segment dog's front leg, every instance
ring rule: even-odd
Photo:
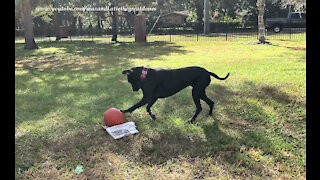
[[[152,113],[151,108],[152,105],[156,102],[157,98],[153,98],[148,104],[146,108],[147,111],[153,120],[157,119],[156,118],[156,116]]]
[[[123,113],[125,113],[130,112],[130,113],[134,111],[136,109],[146,104],[147,102],[147,100],[144,96],[140,101],[128,109],[126,110],[119,110]]]

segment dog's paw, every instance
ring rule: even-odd
[[[191,117],[188,121],[188,123],[193,124],[194,123],[194,119],[192,118]]]
[[[120,112],[122,112],[124,114],[128,111],[124,110],[120,110]]]
[[[152,114],[153,115],[150,115],[153,120],[156,120],[156,115]]]

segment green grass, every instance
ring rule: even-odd
[[[272,41],[273,45],[251,45],[246,41],[234,41],[178,42],[122,43],[114,44],[101,41],[93,42],[84,41],[38,42],[39,50],[24,50],[22,42],[16,42],[15,53],[15,160],[16,179],[85,179],[165,179],[209,179],[306,179],[306,39],[298,39],[294,41],[276,40]],[[188,124],[187,120],[192,116],[195,110],[191,96],[191,86],[171,97],[158,100],[152,108],[158,119],[154,122],[143,107],[126,116],[126,121],[135,121],[139,133],[115,141],[101,126],[103,122],[103,113],[109,108],[125,109],[137,102],[142,96],[141,91],[133,93],[125,76],[121,74],[122,70],[139,65],[144,65],[154,68],[178,68],[188,66],[201,66],[221,76],[225,76],[230,71],[230,76],[225,82],[213,79],[207,90],[208,97],[216,102],[212,117],[207,116],[209,108],[202,102],[203,110],[198,117],[195,124]],[[74,173],[76,166],[82,164],[85,172],[79,174]]]

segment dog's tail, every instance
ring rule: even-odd
[[[227,79],[230,73],[227,74],[226,77],[222,78],[219,77],[215,74],[211,72],[209,72],[209,74],[217,79],[222,80],[223,80]]]

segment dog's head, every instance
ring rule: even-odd
[[[121,73],[127,75],[128,82],[131,84],[133,92],[134,91],[138,91],[141,87],[141,80],[140,78],[143,68],[144,67],[140,66],[138,67],[134,67],[130,69],[125,70]]]

